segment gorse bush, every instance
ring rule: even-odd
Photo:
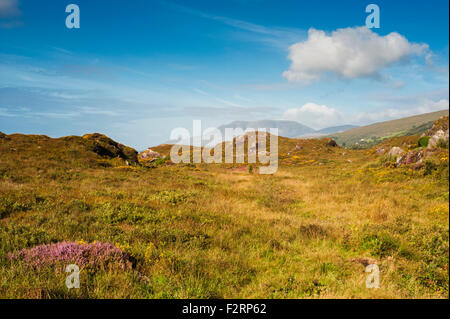
[[[147,208],[127,203],[116,205],[112,204],[108,202],[100,206],[100,211],[102,220],[107,223],[111,224],[115,224],[124,222],[131,223],[139,223],[151,218],[152,210]]]
[[[428,136],[424,136],[420,138],[419,138],[418,142],[418,146],[421,147],[427,147],[428,145],[428,144],[430,137]]]

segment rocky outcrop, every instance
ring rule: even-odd
[[[132,148],[116,142],[110,138],[105,135],[98,133],[91,134],[85,134],[82,138],[86,140],[90,150],[101,156],[113,158],[118,157],[130,163],[138,163],[137,151]]]
[[[139,154],[139,158],[143,160],[154,160],[162,157],[161,154],[155,151],[154,151],[150,148],[148,148],[148,149],[144,151]]]
[[[397,158],[397,157],[401,155],[405,152],[402,148],[395,146],[391,148],[387,154],[389,156]]]
[[[326,144],[327,146],[336,147],[337,145],[336,141],[330,138],[328,138]]]
[[[434,123],[431,129],[422,135],[422,136],[426,136],[430,137],[428,141],[428,145],[427,147],[431,149],[434,148],[439,147],[439,145],[443,145],[448,144],[449,140],[449,117],[447,116],[443,116]]]
[[[439,146],[441,144],[448,144],[449,138],[449,130],[447,129],[446,131],[440,130],[439,130],[432,135],[429,140],[428,143],[428,148],[435,148]]]
[[[424,151],[422,150],[413,150],[403,155],[398,157],[396,162],[396,166],[404,165],[408,165],[415,164],[415,168],[419,168],[422,166],[418,164],[422,164],[424,156]]]
[[[0,138],[2,138],[6,137],[6,133],[5,135],[4,133],[0,131]]]
[[[439,131],[447,132],[448,135],[449,127],[449,116],[443,116],[436,121],[435,121],[431,129],[429,129],[425,134],[424,132],[423,136],[430,136],[430,137],[434,135]]]

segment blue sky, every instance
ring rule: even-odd
[[[192,128],[192,119],[201,119],[204,127],[222,125],[234,120],[277,119],[295,120],[314,128],[346,124],[360,125],[448,108],[449,63],[448,0],[421,1],[269,1],[257,0],[167,1],[138,0],[128,1],[96,0],[0,0],[0,131],[7,133],[21,132],[53,136],[80,135],[89,132],[101,132],[123,143],[141,149],[167,141],[171,130],[177,127]],[[76,3],[81,11],[81,29],[66,29],[66,5]],[[380,7],[380,29],[368,29],[364,26],[366,17],[365,7],[372,2]]]

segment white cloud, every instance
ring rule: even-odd
[[[218,101],[224,104],[235,107],[243,107],[242,105],[226,100],[219,98],[214,98]]]
[[[283,113],[283,119],[297,121],[301,123],[316,129],[322,128],[335,125],[342,122],[342,116],[340,112],[333,108],[328,107],[325,105],[319,105],[311,102],[305,104],[299,108],[295,108],[289,109]]]
[[[418,103],[415,107],[403,109],[395,109],[391,108],[382,110],[378,112],[363,112],[356,114],[352,120],[352,123],[356,122],[357,123],[388,121],[389,120],[421,114],[444,110],[449,108],[449,99],[442,99],[435,101],[428,99],[424,99]]]
[[[18,4],[19,6],[18,0],[0,0],[0,18],[9,18],[17,16],[21,14],[20,9],[19,11]]]
[[[324,105],[320,105],[313,103],[307,103],[299,108],[292,108],[285,111],[282,117],[283,119],[297,121],[308,126],[315,129],[319,129],[332,126],[348,124],[365,125],[372,123],[392,120],[410,116],[444,110],[449,108],[449,101],[447,97],[439,100],[423,99],[416,103],[413,107],[401,108],[389,108],[371,112],[349,113],[343,113],[336,109]]]
[[[381,36],[365,27],[338,29],[330,34],[311,28],[308,32],[308,39],[293,45],[289,48],[289,58],[292,62],[290,69],[284,72],[283,76],[289,81],[308,83],[318,80],[326,73],[331,73],[343,78],[353,79],[360,77],[378,77],[380,70],[392,64],[409,58],[414,55],[429,54],[429,47],[425,44],[412,43],[400,34],[393,32],[385,36]]]

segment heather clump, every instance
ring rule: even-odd
[[[10,253],[8,257],[12,260],[20,260],[32,268],[37,269],[47,266],[53,266],[75,264],[81,268],[87,267],[105,269],[130,269],[132,265],[128,254],[118,247],[112,244],[99,242],[87,243],[82,241],[78,242],[63,242],[52,244],[45,244],[26,249],[23,249],[15,253]]]

